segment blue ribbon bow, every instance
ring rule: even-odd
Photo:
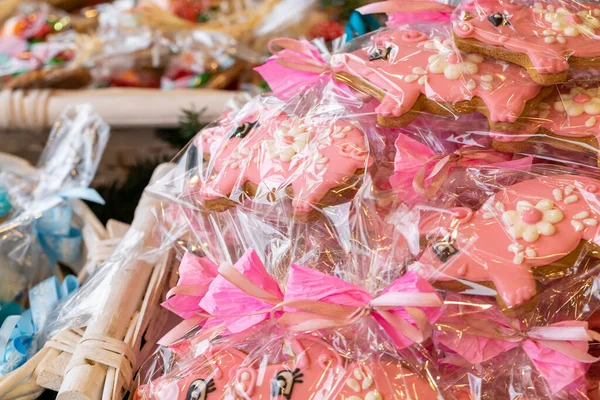
[[[36,220],[35,227],[38,239],[42,249],[48,258],[51,266],[55,266],[57,261],[68,263],[76,262],[80,258],[83,238],[81,230],[71,224],[73,212],[71,199],[77,198],[95,202],[99,204],[104,204],[104,200],[94,189],[88,188],[75,188],[61,191],[44,203],[46,209],[42,211],[42,216]]]
[[[8,193],[6,189],[2,187],[0,187],[0,218],[4,217],[9,213],[12,208],[12,207]]]
[[[59,301],[78,289],[79,285],[77,278],[73,275],[67,275],[61,285],[56,277],[50,277],[29,290],[30,309],[19,315],[13,315],[6,317],[0,328],[0,376],[4,375],[24,364],[37,350],[34,339],[35,334],[43,328],[49,314]]]

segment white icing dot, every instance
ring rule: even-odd
[[[599,223],[598,222],[595,218],[584,219],[583,222],[584,224],[590,226],[595,226]]]
[[[564,202],[565,204],[569,204],[577,202],[579,199],[577,195],[572,195],[565,198]]]
[[[480,85],[484,90],[488,91],[492,90],[492,85],[490,83],[486,82],[481,82]]]
[[[571,220],[571,225],[574,227],[577,232],[582,231],[584,229],[584,225],[581,222],[573,220],[572,222]]]
[[[539,237],[539,233],[537,229],[524,229],[523,233],[522,234],[522,238],[527,242],[531,243],[536,241]],[[539,226],[543,223],[538,223],[538,228],[539,230]],[[549,225],[553,228],[553,227],[550,223]]]
[[[331,136],[336,139],[342,139],[346,137],[346,134],[344,132],[341,132],[333,134]]]
[[[502,212],[506,211],[505,210],[505,206],[502,202],[498,201],[499,202],[496,202],[494,207],[498,210]]]
[[[555,200],[560,201],[563,199],[563,194],[561,190],[559,189],[554,189],[552,193]]]
[[[578,29],[576,27],[572,26],[567,26],[564,30],[564,34],[569,37],[576,37],[580,35],[580,33]]]
[[[554,31],[550,30],[544,30],[543,33],[544,36],[552,36],[556,34]]]
[[[343,128],[342,131],[343,132],[348,132],[352,130],[352,127],[351,126],[347,126]]]
[[[250,153],[250,149],[247,148],[247,147],[243,147],[240,149],[240,153],[243,155],[249,155]]]
[[[427,83],[428,79],[429,78],[425,75],[421,77],[418,80],[418,84],[423,85],[425,85]]]
[[[528,247],[525,252],[526,256],[529,257],[537,257],[537,253],[533,248],[529,247]]]
[[[524,249],[524,246],[518,243],[512,243],[512,244],[508,246],[508,250],[516,254]]]
[[[250,379],[250,374],[247,372],[243,372],[241,375],[241,379],[244,381],[246,381]]]
[[[548,110],[543,110],[539,112],[539,118],[544,119],[549,116],[550,111]]]
[[[407,75],[404,79],[407,83],[411,83],[414,82],[419,79],[419,76],[417,75]]]
[[[353,395],[353,396],[348,397],[347,399],[350,400],[364,400],[361,397]]]
[[[555,42],[556,40],[557,39],[553,36],[546,36],[544,40],[545,42],[546,43],[551,44]]]
[[[238,161],[236,161],[232,162],[229,166],[230,168],[235,169],[239,168],[240,165]]]
[[[319,158],[316,162],[319,164],[324,164],[328,162],[330,160],[326,157],[323,157]]]
[[[364,390],[368,389],[372,386],[373,382],[373,378],[369,376],[366,376],[362,382],[362,389]]]
[[[356,392],[360,392],[361,388],[361,387],[358,381],[352,378],[350,378],[346,381],[346,385]]]
[[[479,64],[479,63],[483,62],[484,58],[482,55],[474,53],[471,53],[466,56],[469,61]]]
[[[547,110],[551,108],[551,107],[548,103],[542,102],[540,104],[539,102],[538,108],[543,110]]]
[[[492,82],[493,80],[493,76],[491,75],[482,75],[481,78],[482,81],[487,82]]]
[[[513,259],[513,263],[519,265],[523,263],[525,257],[523,252],[519,252],[521,253],[516,254]]]
[[[575,188],[573,187],[575,186],[569,185],[565,188],[565,193],[568,197],[571,193],[573,193]]]
[[[487,220],[493,218],[494,215],[491,213],[487,212],[483,214],[483,218]]]
[[[585,126],[587,127],[591,127],[595,125],[596,123],[596,118],[594,117],[592,117],[587,120],[586,119]]]
[[[542,221],[537,224],[537,228],[539,232],[540,233],[545,236],[550,236],[554,235],[555,231],[556,231],[554,225],[551,223],[546,221]]]
[[[519,200],[521,201],[518,201],[516,207],[518,212],[529,208],[534,208],[534,205],[528,201],[523,200]]]
[[[426,74],[426,70],[421,67],[414,67],[412,70],[413,73],[419,75]]]
[[[565,37],[561,35],[558,35],[557,34],[556,39],[559,43],[564,44],[566,43],[566,41]]]
[[[371,391],[365,396],[364,400],[383,400],[383,398],[381,394],[379,392],[375,391]]]
[[[353,374],[354,376],[357,380],[361,380],[365,377],[360,369],[361,368],[356,368],[353,370]]]
[[[573,216],[573,219],[584,219],[590,216],[588,211],[583,211]]]
[[[477,84],[476,83],[473,79],[470,79],[467,84],[466,86],[468,90],[472,90],[476,88]]]

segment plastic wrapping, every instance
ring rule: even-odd
[[[545,86],[565,82],[568,78],[569,70],[586,69],[595,69],[598,55],[597,40],[597,31],[600,26],[600,8],[590,3],[579,3],[567,1],[533,2],[517,1],[464,1],[458,6],[453,16],[453,34],[458,48],[492,56],[523,66],[534,80]]]
[[[441,24],[431,27],[410,27],[403,25],[376,32],[369,36],[350,43],[348,51],[334,55],[330,62],[336,79],[381,102],[377,109],[380,124],[392,127],[406,126],[422,111],[438,114],[462,114],[476,112],[486,115],[494,131],[511,132],[519,129],[518,119],[526,110],[540,102],[550,89],[542,87],[531,80],[524,69],[514,65],[479,55],[462,53],[455,49],[451,38],[449,26]]]
[[[199,304],[212,317],[197,335],[173,344],[172,348],[183,357],[164,375],[139,388],[137,398],[206,398],[211,392],[215,398],[235,397],[263,399],[278,397],[289,398],[332,398],[356,396],[367,398],[386,398],[393,395],[409,398],[437,399],[433,362],[419,345],[412,343],[427,340],[427,329],[419,334],[421,329],[440,314],[435,307],[442,304],[426,282],[412,273],[393,281],[396,271],[389,271],[392,282],[375,300],[367,291],[335,277],[308,267],[292,265],[284,276],[285,289],[280,289],[276,280],[270,277],[257,254],[250,248],[227,272],[223,266],[219,270],[220,275],[214,276]],[[409,314],[420,322],[413,326],[415,336],[411,336],[409,328],[398,332],[395,318],[406,318],[404,313],[384,299],[400,292],[415,295]],[[301,333],[309,328],[311,312],[319,313],[323,327],[319,332]],[[370,301],[375,310],[371,312],[361,311],[360,305]],[[389,304],[388,308],[377,309],[377,298],[380,305]],[[210,276],[205,267],[199,275]]]
[[[64,12],[52,9],[48,4],[22,3],[14,16],[4,22],[0,39],[0,82],[5,88],[21,89],[47,87],[54,88],[79,88],[88,85],[91,79],[86,70],[78,68],[86,55],[86,50],[75,32],[70,17]]]
[[[166,195],[188,205],[206,210],[224,211],[251,198],[253,204],[266,204],[281,202],[287,205],[286,212],[299,218],[308,218],[321,213],[320,209],[348,202],[355,194],[365,173],[373,163],[370,158],[365,129],[348,109],[356,100],[329,86],[316,89],[307,95],[315,97],[315,103],[294,98],[288,104],[272,97],[258,98],[245,105],[240,111],[229,113],[215,125],[203,129],[180,157],[171,182],[166,188]],[[317,100],[323,94],[323,100]]]
[[[2,270],[3,278],[2,301],[8,302],[13,300],[27,288],[47,277],[55,270],[57,261],[65,262],[77,271],[83,263],[81,226],[83,222],[74,214],[71,199],[84,199],[99,202],[103,201],[96,192],[88,188],[94,176],[109,136],[109,128],[86,104],[66,109],[51,131],[47,146],[40,158],[38,168],[22,171],[7,169],[0,170],[0,183],[6,192],[11,209],[0,226],[2,237],[0,251],[3,256]]]

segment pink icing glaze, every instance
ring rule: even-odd
[[[342,184],[358,170],[373,165],[363,132],[350,123],[339,120],[335,121],[307,118],[294,117],[281,113],[277,115],[257,115],[258,123],[245,138],[226,138],[237,128],[230,123],[202,131],[196,141],[197,146],[210,155],[215,173],[200,191],[200,196],[207,200],[231,195],[247,181],[254,183],[267,192],[278,191],[291,185],[294,192],[293,204],[297,212],[307,212],[325,196],[328,191]]]
[[[508,306],[513,306],[523,303],[535,295],[536,287],[530,269],[546,265],[558,260],[575,250],[581,240],[588,240],[600,245],[600,239],[597,235],[600,210],[596,193],[600,180],[580,176],[560,175],[551,177],[542,177],[521,182],[494,194],[477,213],[467,209],[453,215],[447,212],[430,215],[423,222],[421,227],[422,233],[434,238],[413,267],[425,273],[438,270],[442,273],[435,276],[436,280],[453,280],[457,278],[478,282],[489,281],[493,282],[499,294]],[[444,241],[437,232],[444,229],[452,233],[453,247],[445,262],[436,253],[441,254]],[[538,210],[528,211],[535,206]],[[538,220],[540,212],[543,218]]]
[[[568,10],[553,3],[538,2],[531,6],[525,6],[521,3],[502,0],[471,0],[462,3],[455,13],[453,28],[456,35],[463,38],[473,38],[485,43],[500,46],[514,52],[527,54],[536,70],[541,73],[556,73],[568,70],[569,65],[567,60],[569,56],[588,58],[600,56],[600,47],[595,35],[600,34],[600,7],[571,3],[570,6],[578,6],[576,11]],[[504,14],[509,24],[501,24],[496,27],[487,17],[497,13]]]
[[[286,341],[287,355],[294,354],[288,361],[280,364],[259,365],[262,357],[254,363],[247,366],[241,365],[245,359],[245,354],[229,347],[218,348],[207,358],[202,356],[197,359],[198,367],[189,369],[176,378],[160,378],[147,387],[140,387],[136,393],[136,399],[177,400],[208,400],[226,398],[269,400],[281,399],[292,400],[318,399],[389,400],[400,398],[427,400],[434,400],[438,398],[436,394],[425,381],[413,372],[401,366],[399,362],[390,359],[386,360],[346,361],[329,344],[305,334],[297,339]]]
[[[597,86],[590,87],[578,86],[571,87],[561,86],[559,91],[553,94],[540,103],[538,107],[526,116],[529,121],[517,135],[511,135],[496,133],[490,134],[497,140],[505,142],[527,140],[542,127],[558,136],[579,138],[593,136],[600,137],[600,92]]]
[[[398,117],[411,110],[421,93],[436,102],[453,103],[471,99],[476,96],[481,98],[489,109],[491,121],[500,122],[514,122],[523,112],[526,102],[539,94],[541,87],[531,80],[524,69],[511,64],[485,58],[476,54],[459,54],[453,49],[451,40],[437,36],[430,40],[420,31],[397,29],[391,29],[375,34],[372,38],[372,45],[347,54],[337,54],[332,57],[331,61],[334,72],[345,72],[361,78],[371,85],[386,92],[386,96],[376,111],[386,117]],[[377,47],[382,51],[390,49],[388,60],[376,59],[369,62],[369,56]],[[405,40],[407,36],[418,39]]]

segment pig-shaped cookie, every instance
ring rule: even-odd
[[[582,242],[598,245],[600,241],[598,234],[600,180],[582,176],[567,175],[541,177],[521,182],[496,193],[477,211],[464,208],[440,211],[424,217],[420,227],[421,235],[428,239],[428,244],[418,260],[411,268],[433,275],[435,281],[464,281],[492,283],[506,306],[517,306],[531,299],[537,293],[534,273],[542,275],[558,268],[566,269],[572,267],[572,262],[563,262],[567,256],[579,249]]]
[[[159,379],[137,391],[137,397],[143,399],[170,400],[207,400],[230,399],[277,400],[336,399],[353,400],[389,400],[399,398],[427,400],[437,400],[437,395],[428,383],[411,370],[401,366],[397,360],[387,359],[377,359],[358,362],[345,359],[332,346],[317,338],[309,335],[301,335],[294,339],[284,340],[281,353],[290,359],[282,363],[266,364],[260,355],[247,365],[247,358],[245,354],[229,347],[222,347],[205,356],[201,356],[197,361],[203,368],[191,368],[176,377]]]

